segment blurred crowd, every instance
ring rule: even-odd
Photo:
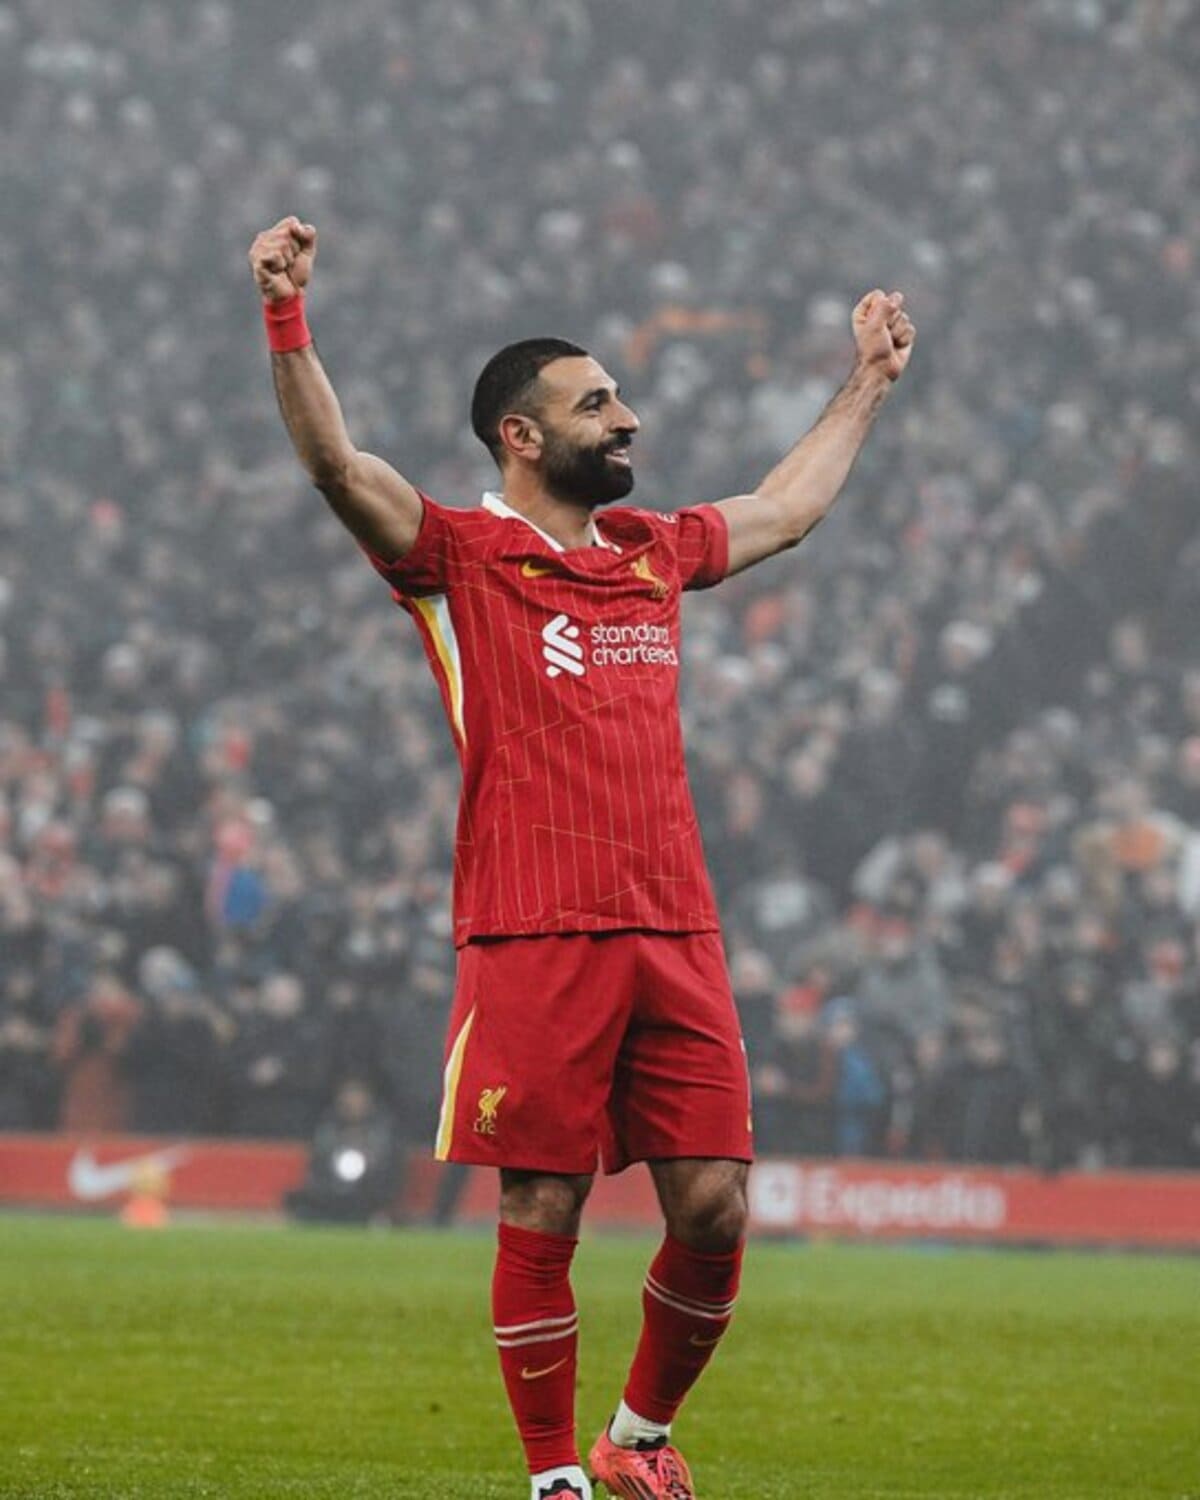
[[[1200,514],[1195,503],[1200,395],[1200,24],[1191,0],[721,0],[608,0],[290,0],[3,0],[0,4],[0,317],[15,333],[0,354],[0,1127],[308,1135],[340,1098],[358,1130],[377,1110],[402,1142],[428,1136],[453,973],[448,902],[457,763],[415,635],[294,463],[278,420],[245,252],[256,231],[295,211],[322,236],[310,316],[355,437],[447,503],[474,504],[493,476],[465,421],[471,383],[488,354],[511,338],[549,332],[582,341],[617,373],[642,419],[636,500],[660,509],[748,490],[815,418],[849,366],[848,308],[867,287],[903,287],[921,334],[912,368],[835,513],[804,547],[687,603],[683,703],[691,769],[747,1036],[763,1149],[1071,1166],[1200,1165]]]

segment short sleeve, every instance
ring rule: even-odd
[[[729,549],[727,524],[719,509],[714,504],[705,504],[672,512],[666,519],[673,524],[667,528],[674,533],[678,568],[683,590],[696,590],[710,587],[721,581],[727,574]]]
[[[364,547],[363,551],[374,568],[391,587],[396,598],[417,597],[445,592],[453,581],[459,548],[457,532],[464,514],[439,504],[419,491],[423,507],[422,517],[415,543],[403,557],[389,564]]]

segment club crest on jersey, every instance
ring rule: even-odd
[[[507,1092],[507,1086],[502,1085],[496,1087],[482,1089],[478,1101],[478,1115],[473,1127],[475,1132],[483,1135],[494,1136],[497,1128],[497,1116],[500,1105]]]
[[[639,579],[650,584],[652,596],[655,600],[662,600],[668,597],[669,591],[669,586],[666,581],[654,573],[648,557],[644,554],[630,563],[630,571]]]

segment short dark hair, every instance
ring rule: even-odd
[[[542,369],[555,360],[566,357],[588,357],[588,351],[571,342],[559,338],[542,337],[526,339],[506,346],[490,358],[476,381],[471,406],[471,424],[476,435],[498,463],[502,450],[498,424],[505,415],[528,404]]]

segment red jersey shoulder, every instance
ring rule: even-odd
[[[710,503],[668,512],[658,512],[628,507],[614,508],[603,513],[600,523],[604,535],[622,545],[643,549],[646,565],[653,570],[658,562],[677,574],[681,587],[686,590],[712,586],[724,577],[728,567],[728,537],[726,523],[718,508]]]
[[[405,556],[390,563],[366,550],[366,555],[376,570],[390,585],[397,598],[425,596],[444,592],[473,567],[485,565],[504,539],[504,520],[481,506],[462,508],[445,506],[420,491],[423,508],[421,523],[414,544]]]

